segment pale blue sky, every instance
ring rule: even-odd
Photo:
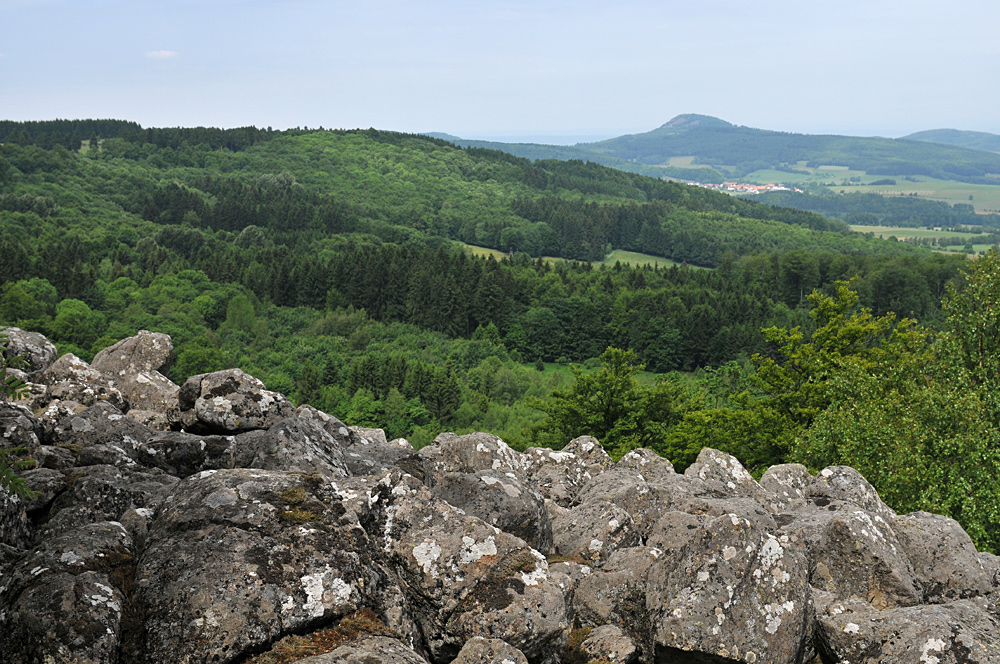
[[[0,0],[0,119],[111,117],[134,120],[146,126],[275,126],[373,127],[403,131],[442,131],[465,137],[579,139],[653,129],[681,112],[707,113],[741,125],[797,132],[898,136],[924,129],[947,127],[1000,133],[1000,3],[981,1],[879,0],[828,2],[668,1],[502,2],[373,0],[368,2],[235,0]]]

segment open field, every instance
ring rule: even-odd
[[[849,192],[876,193],[887,196],[902,196],[915,194],[919,197],[942,201],[952,204],[960,203],[973,205],[977,212],[1000,212],[1000,185],[983,185],[941,180],[919,176],[914,178],[916,182],[893,178],[897,181],[897,185],[866,185],[842,187],[834,186],[830,188],[836,191],[843,189]],[[864,180],[869,182],[879,178],[865,176]]]
[[[914,238],[952,238],[964,245],[966,239],[971,238],[975,239],[978,235],[972,234],[956,233],[952,231],[937,231],[932,229],[903,227],[883,226],[851,225],[851,230],[861,233],[872,233],[878,237],[887,238],[894,235],[897,239]]]
[[[657,256],[622,250],[613,250],[604,261],[595,263],[595,265],[602,265],[612,266],[617,262],[627,265],[640,266],[648,264],[662,268],[667,268],[682,264],[672,260]],[[468,244],[464,244],[466,252],[474,256],[483,257],[492,256],[497,260],[505,258],[506,254],[498,250]],[[551,263],[560,262],[566,260],[558,257],[544,256],[545,261]],[[711,269],[698,266],[690,265],[691,269]]]
[[[993,245],[976,241],[982,238],[983,234],[973,234],[957,233],[946,231],[937,231],[924,228],[891,227],[887,226],[873,226],[853,225],[850,230],[862,233],[872,233],[879,237],[887,238],[894,235],[897,239],[916,238],[944,238],[947,243],[938,245],[937,250],[944,252],[965,253],[966,242],[972,241],[972,249],[974,253],[985,251],[992,247]]]

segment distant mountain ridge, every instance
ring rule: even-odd
[[[1000,135],[984,132],[950,129],[936,129],[918,132],[908,135],[905,139],[950,145],[991,152],[1000,152]]]
[[[715,182],[736,178],[761,169],[789,170],[802,167],[841,166],[875,175],[900,176],[923,175],[942,179],[984,184],[1000,184],[1000,154],[963,145],[934,142],[912,137],[897,139],[832,135],[810,135],[742,127],[708,115],[683,114],[648,132],[621,136],[603,141],[565,146],[447,139],[461,146],[496,149],[533,160],[556,159],[563,160],[578,159],[652,176]],[[690,158],[690,166],[671,163],[678,158]],[[962,132],[963,138],[970,142],[975,132]]]

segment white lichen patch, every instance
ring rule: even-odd
[[[66,563],[71,565],[79,563],[83,564],[82,558],[78,556],[72,551],[67,551],[62,554],[60,558],[60,562]]]
[[[459,555],[459,562],[464,565],[477,561],[485,556],[497,555],[497,548],[495,542],[495,537],[492,535],[482,542],[478,542],[473,538],[469,536],[463,536],[463,547]]]
[[[307,598],[302,607],[311,617],[318,618],[323,616],[325,611],[324,600],[324,577],[330,570],[328,568],[322,572],[303,576],[300,579],[302,586]],[[341,579],[337,578],[334,582],[334,588],[330,589],[335,593],[340,592],[342,595],[342,590],[336,589],[336,582],[339,581],[341,585],[346,585]],[[347,597],[349,600],[350,588],[347,586]],[[346,600],[339,602],[339,604],[344,604]]]
[[[922,646],[920,662],[924,664],[939,664],[939,658],[930,654],[931,651],[943,652],[946,644],[942,639],[930,639]]]
[[[859,625],[849,622],[843,627],[843,632],[849,634],[855,634],[859,633],[860,629]]]
[[[589,545],[589,550],[599,554],[603,549],[604,545],[603,541],[598,540],[596,539],[592,539]]]
[[[535,586],[540,584],[540,583],[548,578],[546,569],[540,565],[536,565],[536,568],[531,572],[521,572],[520,576],[523,583],[527,586]]]
[[[213,492],[205,498],[204,503],[212,509],[217,509],[218,507],[232,505],[238,501],[238,497],[236,491],[228,487],[224,487]]]
[[[433,540],[426,540],[413,548],[412,554],[419,565],[422,567],[424,574],[428,574],[435,578],[439,578],[436,562],[440,557],[443,549]]]
[[[737,555],[737,551],[735,547],[729,546],[723,547],[723,556],[724,560],[728,561],[732,559]]]
[[[485,476],[480,479],[488,486],[492,486],[501,482],[502,481],[494,477],[489,476]]]

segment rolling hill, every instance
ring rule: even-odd
[[[949,145],[990,152],[1000,152],[1000,135],[984,132],[969,131],[952,129],[937,129],[914,133],[903,138],[907,140],[922,141]]]
[[[579,159],[652,176],[663,176],[719,183],[725,177],[740,177],[760,169],[795,170],[802,167],[839,166],[874,175],[899,176],[927,176],[947,180],[986,184],[1000,184],[1000,155],[957,145],[948,145],[920,140],[788,133],[737,126],[712,116],[685,114],[676,117],[653,131],[573,146],[549,146],[537,144],[515,144],[458,140],[459,145],[498,149],[530,159]]]

